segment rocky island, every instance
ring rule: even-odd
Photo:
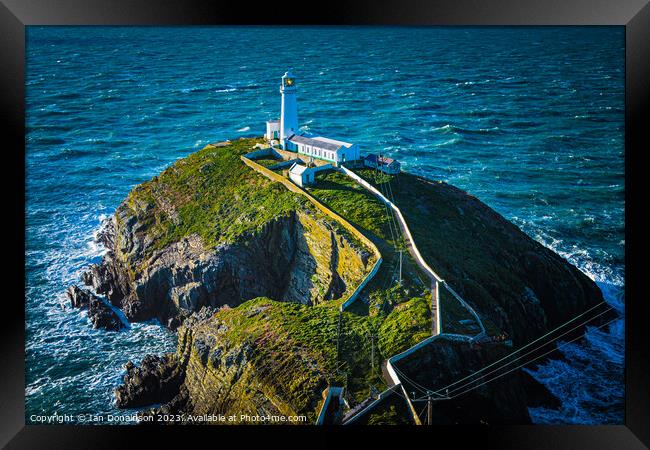
[[[314,424],[324,404],[324,393],[330,385],[344,387],[340,409],[361,412],[372,400],[376,403],[354,423],[418,423],[404,394],[392,388],[384,362],[432,335],[431,285],[406,250],[398,228],[381,201],[338,170],[319,171],[315,184],[304,190],[355,227],[368,241],[360,239],[301,195],[251,169],[240,159],[265,139],[245,138],[211,145],[178,161],[155,178],[134,188],[103,227],[98,239],[108,250],[101,263],[90,267],[81,279],[88,289],[70,287],[72,302],[96,304],[100,295],[130,321],[156,320],[178,333],[177,352],[128,363],[123,383],[115,392],[118,407],[140,409],[142,414],[169,413],[259,415],[303,415]],[[387,189],[400,208],[424,259],[472,306],[485,326],[487,339],[479,346],[442,337],[408,356],[399,367],[402,373],[420,386],[435,388],[471,373],[604,301],[595,283],[560,256],[535,241],[478,199],[450,185],[403,172],[392,175],[361,167],[355,172],[374,186]],[[435,423],[530,423],[526,407],[541,401],[551,405],[555,399],[522,371],[518,370],[459,399],[436,403]],[[477,325],[471,314],[450,295],[440,296],[442,334],[475,336]],[[348,309],[340,307],[378,263],[372,245],[381,252],[381,266]],[[118,330],[119,326],[105,310],[103,322]],[[261,160],[257,163],[270,167],[279,162]],[[391,393],[377,399],[377,391]]]

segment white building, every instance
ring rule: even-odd
[[[286,72],[281,80],[280,92],[282,96],[280,119],[267,121],[265,138],[269,140],[279,139],[281,149],[292,151],[315,158],[331,162],[338,166],[346,162],[360,159],[359,145],[320,136],[315,136],[299,133],[297,110],[296,87],[295,77],[290,72]]]
[[[400,173],[401,169],[401,165],[398,161],[391,158],[375,155],[377,154],[368,154],[364,159],[364,166],[374,168],[386,173],[391,174],[396,174]]]
[[[301,187],[314,183],[315,179],[315,170],[306,167],[295,162],[291,167],[289,171],[289,178],[296,184]]]
[[[320,136],[310,137],[302,135],[294,135],[287,139],[286,149],[305,155],[335,163],[337,166],[348,161],[354,161],[360,158],[359,145]]]
[[[279,118],[274,120],[266,121],[266,131],[265,135],[266,139],[270,141],[272,140],[276,140],[280,138],[280,122]]]

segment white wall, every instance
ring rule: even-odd
[[[279,132],[280,126],[278,122],[274,123],[272,123],[266,122],[266,138],[270,140],[274,139],[274,135],[273,137],[274,132]]]
[[[353,161],[359,159],[359,147],[357,144],[353,144],[353,145],[349,147],[342,147],[336,151],[336,162],[346,162]],[[345,156],[345,158],[342,157]]]
[[[282,95],[281,109],[280,126],[280,138],[284,146],[285,140],[293,134],[298,132],[298,121],[297,108],[296,91],[295,87],[285,87],[281,89]]]
[[[289,174],[289,178],[296,184],[301,187],[303,187],[302,179],[301,175],[290,173]]]

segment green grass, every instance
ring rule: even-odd
[[[348,177],[338,172],[328,171],[317,174],[316,184],[307,190],[328,207],[346,219],[377,245],[383,259],[382,267],[364,290],[372,297],[382,296],[382,302],[378,307],[379,311],[389,312],[392,306],[415,295],[423,293],[427,285],[426,278],[405,249],[402,254],[402,284],[405,295],[387,295],[386,290],[394,286],[399,277],[399,248],[404,249],[404,243],[397,224],[391,220],[392,211],[372,194]],[[350,310],[360,314],[373,314],[378,311],[370,309],[365,305],[358,302]]]
[[[147,248],[148,252],[165,247],[189,235],[198,234],[208,248],[224,243],[235,242],[249,232],[253,232],[273,218],[284,215],[298,208],[313,209],[310,202],[302,196],[291,192],[278,183],[274,183],[253,171],[240,160],[240,155],[249,151],[261,139],[239,139],[224,147],[209,146],[178,161],[159,175],[132,190],[122,208],[126,208],[127,217],[136,216],[141,228],[139,232],[145,232],[154,244]]]
[[[361,229],[365,233],[384,240],[391,240],[385,209],[381,202],[362,187],[346,176],[338,172],[328,171],[318,173],[315,186],[308,188],[309,192],[333,210]]]
[[[265,298],[258,298],[246,302],[235,308],[225,308],[216,313],[214,318],[229,329],[220,339],[226,339],[229,347],[234,347],[246,342],[254,344],[259,361],[272,361],[277,368],[292,366],[292,370],[277,370],[268,382],[291,386],[288,400],[306,396],[320,395],[320,392],[305,392],[300,384],[295,384],[295,379],[303,379],[314,370],[331,384],[346,385],[351,399],[357,403],[368,397],[370,384],[383,391],[385,384],[381,377],[381,364],[383,360],[406,349],[428,336],[430,311],[426,299],[415,298],[405,302],[385,317],[360,316],[343,312],[340,353],[337,357],[337,344],[339,312],[335,306],[313,307],[300,304],[280,302]],[[371,357],[372,351],[371,333],[376,334],[375,349],[375,369],[373,373]],[[313,363],[296,365],[294,360],[298,355],[301,360]]]
[[[481,217],[472,203],[476,200],[462,191],[445,183],[428,180],[406,173],[393,176],[383,175],[381,179],[377,179],[373,170],[363,169],[356,171],[360,176],[377,186],[390,184],[394,198],[408,224],[420,252],[430,266],[469,302],[478,307],[493,308],[496,302],[492,292],[485,289],[486,285],[503,292],[511,292],[514,297],[524,288],[520,281],[508,268],[500,265],[495,253],[513,246],[498,227],[490,228],[490,217]],[[482,318],[490,334],[498,334],[502,331],[483,315]],[[452,300],[446,303],[447,311],[451,308],[458,311],[457,319],[467,318],[465,313],[454,307]]]
[[[424,298],[413,298],[398,305],[384,320],[380,322],[379,331],[379,349],[386,359],[399,353],[407,349],[430,336],[431,334],[431,318],[430,299]]]
[[[255,159],[254,161],[259,164],[265,167],[271,167],[283,161],[281,159],[271,158],[261,158],[259,159]]]

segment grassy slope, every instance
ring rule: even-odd
[[[375,196],[346,176],[337,172],[324,172],[317,175],[317,184],[308,191],[329,207],[344,217],[356,226],[377,245],[384,259],[381,269],[373,281],[369,284],[366,292],[370,295],[370,311],[359,301],[351,310],[361,314],[372,313],[382,309],[387,312],[400,303],[416,296],[420,296],[431,301],[427,275],[422,273],[407,251],[403,251],[402,266],[403,278],[401,287],[396,286],[398,275],[399,255],[396,249],[404,248],[398,223],[390,222],[390,211]],[[447,293],[443,291],[441,295],[441,304],[443,328],[447,332],[472,334],[466,326],[459,324],[460,320],[473,318],[468,311]],[[380,180],[387,181],[393,179],[383,174],[376,175],[373,170],[361,171],[370,181]],[[426,260],[432,255],[425,255]]]
[[[337,335],[339,312],[335,307],[311,307],[298,304],[278,302],[267,298],[257,298],[244,303],[236,308],[219,310],[213,317],[230,328],[224,336],[232,347],[246,342],[255,344],[257,360],[277,368],[264,380],[285,392],[286,399],[302,403],[297,399],[316,398],[320,396],[320,389],[310,391],[311,385],[300,381],[309,379],[315,367],[310,364],[293,364],[295,357],[305,361],[317,362],[317,371],[332,383],[345,384],[347,375],[347,385],[352,399],[357,402],[367,398],[371,383],[381,390],[386,387],[381,377],[380,363],[388,357],[413,345],[428,336],[427,320],[430,313],[426,299],[416,298],[405,302],[385,317],[360,316],[352,313],[343,313],[342,327],[341,356],[337,359]],[[377,335],[375,351],[375,373],[372,372],[371,357],[371,331]],[[336,366],[343,362],[341,372],[336,372]],[[291,371],[282,369],[291,366]]]
[[[392,222],[390,210],[365,189],[341,173],[329,171],[317,174],[317,183],[314,187],[308,188],[309,192],[330,208],[348,220],[377,245],[382,255],[383,261],[380,270],[365,290],[371,297],[371,313],[382,309],[388,312],[395,305],[416,295],[426,295],[427,291],[426,277],[421,274],[415,263],[407,252],[403,251],[402,266],[403,280],[401,289],[391,289],[396,283],[399,277],[399,254],[396,249],[403,248],[403,242],[396,226],[396,222]],[[359,302],[352,310],[363,314],[367,314],[368,310]]]
[[[298,305],[273,302],[268,315],[274,319],[263,323],[265,332],[298,342],[301,349],[320,357],[331,380],[341,384],[346,382],[353,401],[360,401],[367,397],[371,383],[382,390],[385,386],[380,374],[380,365],[383,360],[408,348],[429,336],[431,324],[430,297],[427,291],[424,297],[417,295],[422,290],[421,273],[405,251],[403,262],[404,281],[402,286],[395,285],[394,279],[397,257],[394,246],[399,245],[391,234],[385,208],[377,199],[344,175],[334,172],[319,173],[317,186],[308,189],[311,194],[355,225],[379,247],[384,259],[382,270],[368,288],[371,295],[371,303],[390,305],[371,315],[349,312],[343,313],[343,321],[340,359],[337,359],[336,346],[338,317],[337,302],[329,302],[322,307],[312,308]],[[261,332],[262,324],[255,318],[242,317],[243,305],[226,313],[234,322],[233,333],[241,338],[254,336]],[[449,325],[469,316],[466,311],[451,301],[446,310],[451,312],[442,318]],[[375,361],[375,372],[371,370],[371,333],[376,334]],[[268,357],[279,352],[274,343],[268,350]],[[336,371],[337,361],[343,364],[343,370],[348,376]],[[277,381],[282,380],[282,374],[277,374]],[[270,304],[271,300],[264,299],[265,304]],[[297,376],[286,373],[287,377]]]
[[[356,171],[361,176],[377,186],[388,179],[390,181],[394,198],[405,218],[422,255],[429,265],[464,296],[475,304],[489,305],[494,303],[492,296],[483,286],[499,286],[499,289],[511,289],[519,292],[523,287],[520,280],[512,275],[511,271],[499,264],[498,256],[487,253],[482,250],[489,247],[505,249],[511,247],[511,243],[506,241],[493,241],[497,239],[504,239],[504,234],[485,225],[486,221],[464,216],[473,212],[464,212],[463,207],[468,200],[465,193],[449,185],[429,180],[406,173],[383,179],[377,180],[370,169]],[[490,335],[502,333],[492,322],[482,317]],[[485,239],[492,239],[491,245],[480,243]],[[457,269],[463,267],[463,272],[473,275],[469,278]],[[447,300],[447,308],[454,308],[453,302]],[[447,295],[443,292],[443,303]]]
[[[255,159],[255,162],[265,167],[269,167],[277,164],[281,162],[283,160],[274,158],[270,158],[266,157],[268,158],[261,158]]]
[[[241,162],[239,156],[249,151],[261,139],[239,139],[224,147],[209,146],[178,161],[159,175],[133,189],[127,199],[128,213],[138,215],[138,222],[145,225],[145,231],[154,243],[149,250],[162,248],[196,232],[208,247],[227,242],[233,242],[275,217],[286,214],[298,207],[309,208],[311,204],[302,196],[292,193],[282,186],[257,174]]]
[[[302,402],[305,397],[321,396],[309,383],[297,382],[309,378],[310,368],[295,364],[295,359],[308,355],[333,382],[347,383],[352,401],[360,401],[367,397],[370,383],[382,390],[385,386],[381,376],[381,361],[410,347],[428,336],[431,324],[430,301],[425,278],[405,251],[403,262],[404,281],[402,286],[395,285],[398,257],[394,247],[401,245],[391,232],[385,207],[364,189],[339,173],[330,172],[318,174],[318,184],[309,191],[328,206],[351,222],[378,245],[384,258],[382,269],[367,289],[371,300],[371,314],[344,313],[340,358],[336,352],[339,302],[330,302],[318,307],[277,302],[264,298],[252,300],[232,309],[220,310],[217,317],[230,325],[225,337],[235,345],[242,342],[265,342],[258,347],[259,357],[274,362],[276,368],[270,381],[289,396],[287,400]],[[260,139],[239,139],[224,147],[209,146],[177,162],[158,176],[134,189],[127,199],[126,207],[145,225],[144,230],[153,241],[152,248],[161,248],[193,233],[200,235],[208,246],[235,241],[269,220],[298,208],[310,208],[309,202],[301,196],[292,193],[278,183],[272,183],[243,164],[238,157],[249,151]],[[371,333],[376,334],[375,371],[371,370]],[[451,323],[465,313],[460,309],[443,321]],[[251,308],[263,307],[263,313],[251,314]],[[335,370],[339,363],[343,363],[341,373]],[[446,311],[455,311],[452,305]]]

